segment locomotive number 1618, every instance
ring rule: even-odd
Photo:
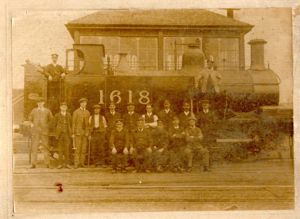
[[[146,90],[142,90],[138,92],[133,92],[132,90],[122,91],[122,92],[119,90],[113,90],[107,93],[109,94],[108,96],[110,101],[115,103],[118,104],[127,99],[128,101],[128,103],[132,103],[138,101],[138,103],[146,105],[147,104],[150,102],[150,92]],[[99,104],[104,104],[105,95],[104,90],[99,90]]]

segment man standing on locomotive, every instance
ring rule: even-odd
[[[70,162],[70,146],[72,131],[72,119],[71,115],[67,110],[67,103],[63,101],[60,105],[60,112],[55,115],[53,124],[54,126],[55,132],[55,136],[57,140],[58,149],[59,155],[59,165],[56,167],[59,169],[63,167],[67,167],[67,168],[71,169]]]
[[[154,171],[161,172],[162,172],[166,169],[168,158],[168,154],[167,150],[169,143],[168,133],[164,126],[163,122],[160,120],[158,120],[157,123],[158,123],[157,128],[152,131],[153,147],[153,161]]]
[[[130,144],[131,144],[129,152],[130,152],[130,156],[134,162],[136,170],[134,171],[140,172],[144,171],[148,173],[149,172],[150,172],[152,160],[152,138],[149,129],[146,129],[144,123],[144,118],[140,117],[137,122],[137,128],[132,134],[132,140]]]
[[[53,117],[53,116],[50,110],[44,107],[45,102],[43,98],[38,98],[37,103],[37,107],[33,109],[29,115],[29,121],[31,121],[32,135],[32,148],[30,152],[31,154],[31,167],[29,168],[36,168],[37,160],[37,155],[39,147],[41,144],[41,149],[43,153],[44,157],[44,161],[46,165],[47,168],[51,168],[50,163],[50,155],[48,143],[49,126],[52,121]]]
[[[192,115],[189,119],[189,126],[186,130],[186,140],[187,144],[185,149],[184,152],[186,157],[187,165],[187,172],[191,172],[193,165],[193,158],[196,156],[201,156],[201,163],[204,171],[208,171],[209,163],[209,153],[208,149],[204,147],[201,143],[203,138],[203,136],[202,132],[200,128],[196,127],[196,118]]]
[[[95,165],[100,165],[98,166],[104,165],[105,161],[105,139],[107,124],[105,117],[100,114],[101,110],[101,106],[97,104],[93,106],[94,112],[94,114],[89,118],[90,134],[89,139],[90,137],[91,144],[90,142],[91,149],[90,151],[91,163]]]
[[[81,167],[85,167],[86,156],[87,154],[87,139],[89,135],[89,120],[90,114],[86,107],[88,99],[84,98],[79,99],[80,107],[73,112],[72,125],[72,132],[73,144],[75,152],[74,159],[74,167],[76,168]]]
[[[159,121],[160,119],[163,123],[166,130],[168,130],[172,125],[172,120],[175,115],[173,111],[171,110],[171,106],[170,101],[166,99],[164,102],[164,109],[159,112],[158,115]]]
[[[62,81],[65,77],[65,71],[63,67],[57,63],[58,59],[58,54],[51,54],[52,62],[52,63],[47,65],[44,71],[44,74],[47,78],[47,97],[49,106],[51,111],[53,112],[57,112],[58,108],[59,101],[61,101],[60,95],[63,89],[63,81]]]
[[[113,129],[110,135],[109,143],[110,145],[112,157],[112,168],[113,168],[112,172],[115,173],[119,170],[124,173],[126,172],[127,158],[129,152],[128,149],[129,140],[128,131],[123,127],[123,123],[122,119],[117,119],[115,125],[115,129]]]
[[[213,94],[219,94],[220,92],[219,83],[221,79],[221,76],[219,72],[215,70],[216,68],[214,61],[212,56],[211,55],[207,61],[207,67],[201,70],[198,77],[195,78],[196,86],[197,89],[199,87],[202,94],[208,94],[209,96]]]

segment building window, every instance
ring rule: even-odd
[[[239,66],[239,39],[237,38],[206,38],[204,39],[203,40],[203,50],[206,56],[207,57],[212,56],[214,60],[216,68],[221,71],[233,70],[237,70]]]
[[[186,50],[188,44],[195,43],[199,43],[201,47],[202,41],[202,40],[200,36],[198,37],[165,37],[164,40],[164,70],[175,70],[175,61],[176,63],[176,70],[180,70],[182,67],[182,57],[184,53]],[[176,49],[175,51],[175,47],[176,45]],[[176,54],[176,58],[175,60],[175,56]]]
[[[157,38],[153,37],[127,37],[99,36],[81,36],[80,41],[81,44],[103,44],[105,48],[105,52],[104,65],[107,66],[108,62],[108,56],[113,69],[116,67],[119,61],[119,53],[127,53],[127,60],[129,65],[132,70],[138,70],[136,69],[145,70],[157,70],[158,66],[158,54],[157,56],[158,50],[158,45]]]

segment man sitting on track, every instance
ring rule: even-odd
[[[136,170],[133,172],[141,172],[145,171],[146,172],[150,172],[152,156],[152,138],[149,129],[146,129],[144,123],[145,123],[144,118],[140,117],[137,122],[137,128],[132,134],[132,138],[130,150],[130,156],[134,162]]]
[[[123,122],[121,119],[117,119],[115,123],[115,129],[111,132],[109,141],[111,149],[112,159],[112,168],[113,168],[112,172],[115,173],[119,170],[124,173],[126,172],[127,159],[128,151],[128,141],[129,143],[128,132],[123,127]]]
[[[184,150],[186,143],[186,138],[185,140],[186,135],[185,130],[180,124],[179,118],[177,116],[173,117],[173,124],[169,129],[169,145],[168,149],[169,157],[169,169],[173,172],[182,172],[183,170],[183,156]]]
[[[169,142],[167,129],[165,130],[163,122],[160,120],[158,120],[157,123],[157,128],[152,131],[153,147],[153,167],[154,171],[161,172],[163,172],[165,169],[167,164],[168,156],[167,150]]]
[[[187,164],[187,172],[191,172],[193,164],[193,158],[196,156],[201,156],[201,161],[203,168],[204,171],[208,171],[209,163],[209,153],[208,149],[202,146],[201,142],[203,138],[202,132],[200,128],[196,127],[196,118],[192,115],[189,119],[189,126],[186,130],[186,138],[187,144],[185,150],[184,150],[186,158]]]

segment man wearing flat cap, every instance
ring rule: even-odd
[[[92,116],[90,116],[89,121],[90,130],[91,146],[91,155],[90,153],[91,159],[91,163],[99,166],[104,165],[105,153],[105,139],[107,124],[105,117],[100,114],[101,112],[101,105],[97,104],[96,103],[93,107],[94,112]]]
[[[70,160],[70,147],[72,132],[72,119],[71,114],[67,111],[68,107],[66,102],[62,102],[60,105],[60,112],[55,115],[53,124],[54,126],[55,132],[55,136],[57,140],[57,143],[59,155],[59,165],[56,167],[59,169],[65,167],[71,169]]]
[[[185,130],[181,125],[178,117],[174,115],[172,125],[169,129],[169,145],[168,149],[169,157],[169,167],[171,171],[175,172],[179,172],[183,171],[183,157],[184,151],[186,144],[186,135]]]
[[[60,93],[63,88],[63,83],[62,81],[65,77],[65,71],[63,67],[57,63],[58,59],[58,54],[51,54],[52,63],[47,65],[44,71],[44,75],[46,76],[47,80],[47,97],[50,103],[49,102],[50,108],[54,113],[54,111],[58,112],[56,108],[59,104],[60,98]]]
[[[157,122],[157,126],[154,130],[153,128],[151,135],[152,139],[153,151],[153,167],[154,171],[161,172],[162,172],[167,169],[166,168],[168,159],[168,155],[167,148],[168,150],[169,140],[168,131],[164,128],[164,124],[163,121],[159,120]]]
[[[37,154],[39,146],[40,146],[44,156],[44,161],[46,165],[47,168],[50,168],[50,154],[49,150],[48,141],[49,135],[48,137],[50,123],[52,122],[53,116],[50,110],[44,107],[45,102],[44,98],[40,97],[38,98],[37,99],[37,107],[33,109],[29,115],[29,121],[31,122],[32,134],[32,141],[31,162],[31,167],[29,168],[36,168],[37,160]]]
[[[130,143],[130,148],[129,150],[130,156],[134,163],[136,169],[133,171],[142,172],[151,172],[152,156],[152,140],[151,133],[149,129],[145,127],[145,121],[143,117],[140,117],[137,122],[137,129],[133,132],[131,138],[133,139]]]
[[[203,146],[202,143],[203,136],[202,132],[200,128],[196,127],[196,118],[193,114],[189,119],[189,125],[185,132],[186,134],[186,140],[187,144],[185,149],[184,151],[186,159],[187,165],[187,170],[189,173],[192,169],[193,165],[193,159],[198,156],[201,157],[201,167],[202,167],[204,171],[208,171],[209,163],[209,153],[208,149]]]
[[[72,121],[72,137],[75,144],[74,143],[75,148],[74,159],[74,167],[76,168],[85,166],[85,164],[87,153],[87,139],[89,135],[89,120],[90,114],[88,110],[86,109],[87,103],[88,100],[85,98],[81,98],[79,101],[80,107],[73,112]]]

